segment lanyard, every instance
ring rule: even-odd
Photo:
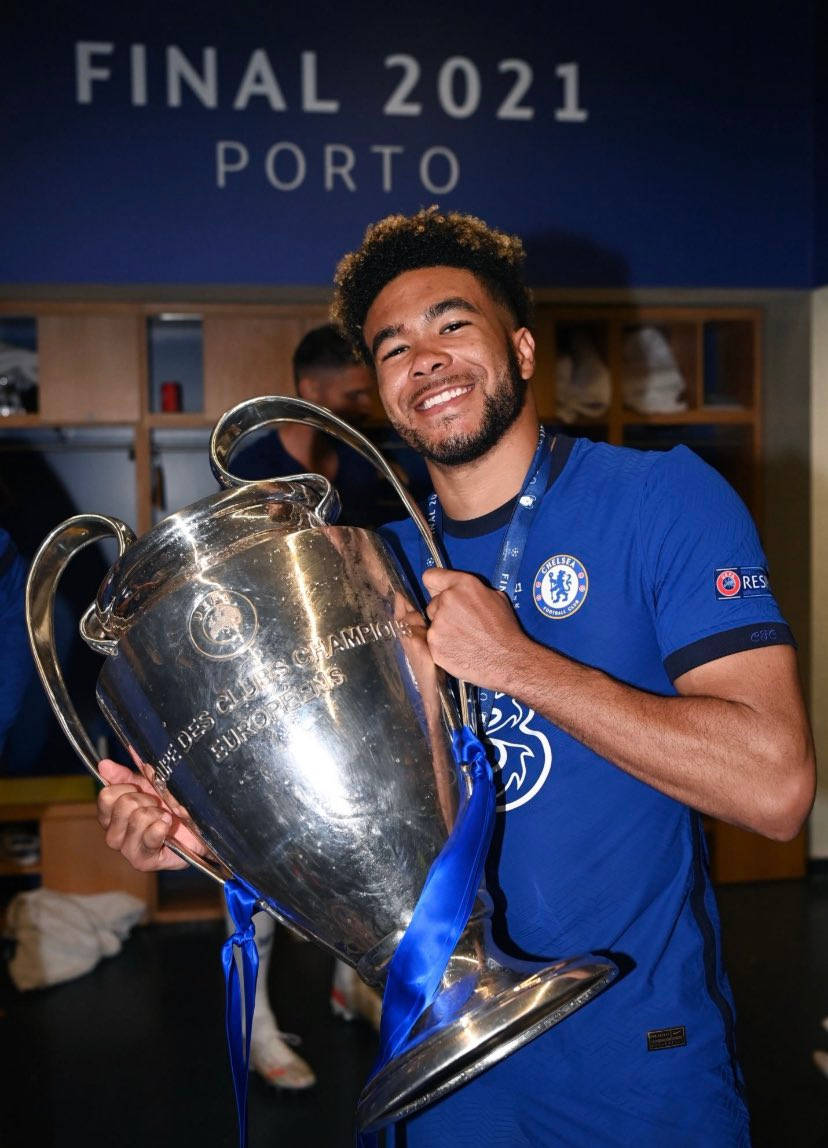
[[[520,609],[519,596],[522,588],[518,575],[534,514],[548,485],[552,467],[552,456],[556,438],[549,441],[545,429],[541,426],[536,450],[516,502],[490,582],[491,586],[497,590],[507,593],[516,611]],[[436,494],[431,493],[427,506],[427,517],[434,538],[443,553],[445,549],[442,544],[443,514]],[[476,691],[478,708],[484,729],[488,722],[494,698],[488,691]],[[426,566],[435,566],[434,561],[421,541],[421,551]]]

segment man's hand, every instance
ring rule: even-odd
[[[99,763],[99,772],[108,785],[98,795],[98,820],[105,830],[105,839],[108,846],[120,852],[136,870],[143,871],[183,868],[188,864],[165,846],[165,840],[170,837],[193,853],[204,854],[204,846],[181,822],[175,814],[163,801],[147,779],[140,774],[111,760],[105,759]]]
[[[428,645],[435,662],[452,675],[483,688],[508,692],[508,685],[515,667],[527,656],[527,646],[530,641],[520,627],[510,601],[504,593],[492,590],[479,578],[468,573],[431,567],[423,574],[423,581],[431,597],[426,613],[430,621],[427,637]]]

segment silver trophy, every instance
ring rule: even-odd
[[[470,783],[452,759],[451,734],[461,721],[442,671],[432,661],[425,639],[425,622],[411,625],[412,600],[378,535],[335,523],[339,500],[325,477],[307,474],[251,483],[228,471],[231,453],[245,435],[279,421],[303,421],[341,439],[371,460],[396,488],[438,566],[441,559],[418,508],[372,443],[329,411],[292,397],[270,396],[245,401],[220,418],[210,441],[211,466],[224,489],[167,517],[139,539],[118,519],[90,513],[69,518],[46,538],[32,564],[26,592],[27,625],[37,668],[57,718],[85,765],[99,779],[96,751],[69,698],[55,650],[53,618],[56,583],[74,553],[103,538],[115,537],[119,554],[79,624],[82,638],[104,658],[96,689],[99,706],[141,769],[205,844],[207,856],[193,856],[173,842],[172,849],[219,882],[240,875],[261,894],[260,908],[353,966],[366,983],[382,988],[389,962],[406,928],[430,867],[456,819],[459,786]],[[504,1057],[594,997],[617,973],[611,961],[591,955],[540,964],[510,960],[491,945],[486,895],[481,895],[443,975],[439,995],[418,1019],[407,1048],[372,1077],[359,1103],[358,1120],[368,1130],[417,1111]],[[468,722],[466,689],[457,683],[462,720]]]

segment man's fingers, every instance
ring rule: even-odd
[[[165,841],[172,827],[172,816],[156,809],[143,808],[135,811],[130,818],[122,845],[123,852],[134,864],[143,857],[149,862],[156,860],[160,861],[160,855],[164,848]]]
[[[133,770],[126,766],[109,759],[102,759],[98,764],[98,769],[101,775],[108,784],[137,783],[137,778]]]
[[[144,828],[152,821],[165,817],[168,825],[172,823],[171,815],[163,809],[158,799],[127,786],[112,786],[102,792],[99,796],[98,806],[100,822],[106,830],[106,842],[112,849],[121,849],[128,835],[132,833],[136,824]]]
[[[423,572],[422,581],[428,591],[432,596],[440,593],[466,578],[471,577],[467,573],[443,568],[431,567]]]
[[[115,817],[106,835],[107,844],[119,851],[133,867],[141,871],[154,871],[159,869],[182,868],[187,863],[165,847],[166,840],[172,835],[174,820],[169,811],[149,805],[133,805],[127,818]]]
[[[154,795],[156,792],[150,781],[142,774],[114,761],[104,758],[99,764],[98,768],[101,775],[109,785],[129,785],[149,795]]]
[[[109,785],[102,790],[98,799],[98,820],[105,830],[105,841],[110,848],[120,852],[133,867],[141,871],[183,867],[187,863],[165,847],[165,841],[174,834],[175,818],[155,794],[144,793],[131,785]]]
[[[106,830],[110,826],[117,803],[124,797],[130,794],[135,794],[139,792],[134,785],[108,785],[98,794],[97,803],[97,816],[100,825]]]

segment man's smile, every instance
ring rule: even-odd
[[[473,388],[473,384],[455,385],[439,391],[430,393],[426,398],[415,404],[415,409],[422,411],[426,411],[445,404],[461,396],[470,392]]]

